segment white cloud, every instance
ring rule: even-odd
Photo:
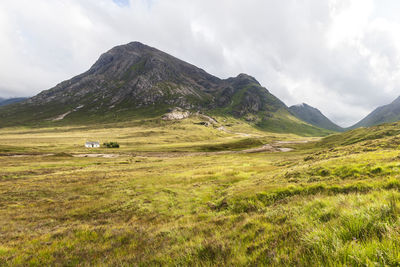
[[[346,125],[356,122],[377,106],[388,103],[399,95],[400,73],[400,39],[399,34],[400,21],[391,7],[399,7],[396,0],[334,0],[326,1],[314,0],[294,1],[253,0],[245,1],[219,0],[130,0],[52,0],[1,0],[0,5],[0,90],[0,96],[33,95],[89,68],[100,54],[114,46],[136,40],[151,45],[198,66],[213,74],[224,78],[244,72],[254,76],[273,93],[289,105],[304,102],[319,108],[336,122]]]

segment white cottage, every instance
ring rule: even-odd
[[[88,141],[85,143],[85,147],[90,148],[96,148],[100,147],[100,143],[98,142]]]

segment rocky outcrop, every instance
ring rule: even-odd
[[[169,112],[163,115],[162,118],[164,120],[179,120],[184,119],[189,117],[191,113],[189,111],[181,109],[181,108],[176,107]]]

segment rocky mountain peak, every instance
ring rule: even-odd
[[[241,74],[237,75],[236,79],[238,80],[245,81],[257,84],[258,85],[260,85],[260,83],[253,77],[249,75],[244,73],[239,73]]]
[[[335,131],[343,131],[343,129],[342,128],[331,121],[324,115],[323,115],[321,111],[305,103],[301,103],[301,104],[294,105],[290,107],[289,106],[289,111],[296,117],[313,125],[322,128]]]
[[[223,79],[214,76],[195,66],[154,48],[138,42],[133,42],[123,45],[117,46],[102,54],[89,70],[48,90],[43,91],[25,102],[6,109],[0,109],[0,119],[7,120],[8,124],[27,122],[46,121],[71,122],[93,120],[106,118],[110,120],[121,118],[127,119],[131,114],[145,116],[148,112],[162,116],[172,107],[190,112],[185,115],[195,112],[212,112],[242,118],[261,127],[271,127],[272,122],[274,131],[286,131],[288,125],[301,124],[300,128],[306,132],[316,130],[298,121],[294,121],[285,104],[269,92],[253,77],[243,73],[233,78]]]

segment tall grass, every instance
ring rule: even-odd
[[[165,122],[162,128],[150,123],[101,127],[17,128],[1,129],[0,137],[0,266],[100,265],[121,266],[377,266],[395,266],[400,264],[400,168],[397,149],[386,146],[378,150],[364,151],[364,142],[340,145],[332,149],[319,144],[293,145],[294,151],[287,153],[261,153],[245,154],[197,153],[201,151],[237,150],[279,140],[291,140],[294,136],[265,134],[234,121],[228,133],[198,125],[192,120],[173,123]],[[112,153],[105,149],[85,150],[82,141],[89,137],[97,139],[117,140],[121,146],[115,157],[73,157],[76,153]],[[395,136],[387,135],[371,141],[375,146],[388,142]],[[252,135],[244,137],[233,131],[240,131]]]

